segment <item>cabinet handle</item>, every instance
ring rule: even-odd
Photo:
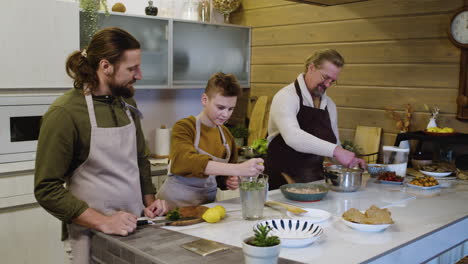
[[[168,25],[165,25],[165,39],[167,42],[168,38]]]

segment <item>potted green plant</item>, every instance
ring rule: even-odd
[[[239,147],[245,146],[244,145],[245,139],[248,135],[248,129],[244,127],[240,126],[236,126],[234,127],[230,127],[229,129],[235,140],[236,145]]]
[[[102,6],[105,12],[105,15],[108,16],[109,12],[107,5],[107,0],[79,0],[80,4],[80,8],[82,9],[83,23],[83,35],[84,39],[81,40],[81,44],[86,46],[89,42],[94,34],[98,31],[98,13]]]
[[[279,237],[270,235],[271,227],[264,225],[258,225],[254,230],[254,236],[244,239],[242,243],[244,258],[246,264],[266,264],[277,263],[281,247],[281,243]]]

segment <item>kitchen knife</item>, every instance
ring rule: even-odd
[[[177,220],[159,219],[148,219],[142,218],[137,221],[137,226],[150,225],[148,224],[155,225],[161,225],[178,226],[194,224],[199,223],[203,221],[203,219],[195,217],[185,217]]]

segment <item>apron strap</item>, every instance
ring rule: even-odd
[[[217,126],[221,136],[223,142],[223,146],[225,147],[227,155],[224,159],[216,157],[205,151],[199,148],[199,144],[201,131],[201,126],[200,115],[196,115],[196,130],[195,137],[194,146],[198,153],[204,154],[209,156],[215,161],[221,162],[225,162],[225,163],[229,161],[231,155],[231,151],[229,145],[226,140],[224,133],[221,126]]]
[[[300,106],[302,106],[303,105],[303,101],[302,92],[301,92],[299,84],[297,78],[294,83],[295,89],[300,101]]]
[[[89,93],[85,95],[85,99],[87,104],[88,112],[91,125],[92,129],[93,128],[97,127],[97,125],[94,108],[92,97],[93,96]]]

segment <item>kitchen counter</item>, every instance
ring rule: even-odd
[[[468,199],[468,183],[454,180],[450,188],[441,188],[434,190],[423,190],[402,186],[386,185],[374,183],[374,179],[370,179],[360,191],[351,193],[341,193],[330,191],[322,201],[313,203],[297,203],[286,200],[278,190],[269,193],[269,199],[286,202],[306,208],[313,208],[326,210],[332,214],[331,218],[319,224],[324,228],[324,235],[310,246],[303,248],[281,248],[280,257],[295,261],[309,263],[315,262],[326,263],[419,263],[429,260],[433,257],[468,240],[468,207],[466,203]],[[241,247],[241,239],[249,234],[253,225],[258,221],[247,221],[242,219],[239,198],[215,203],[223,205],[227,210],[227,217],[220,222],[215,224],[203,223],[191,226],[179,227],[164,227],[163,229],[191,236],[208,239],[236,247]],[[364,210],[373,204],[381,207],[388,206],[395,224],[383,232],[371,233],[357,231],[346,226],[341,222],[340,217],[342,213],[352,207]],[[132,246],[131,250],[137,255],[147,256],[149,254],[153,256],[163,255],[168,253],[150,244],[146,247],[153,249],[144,252]],[[264,213],[265,219],[272,218],[287,218],[284,211],[265,207]],[[135,239],[139,232],[126,238],[117,237],[100,234],[99,238],[111,241],[117,239],[121,241]],[[200,263],[205,263],[209,259],[201,257]],[[159,241],[157,237],[152,236],[155,245]],[[151,225],[143,229],[151,233]],[[164,236],[160,236],[160,243],[164,243]],[[226,259],[225,263],[239,263]]]

